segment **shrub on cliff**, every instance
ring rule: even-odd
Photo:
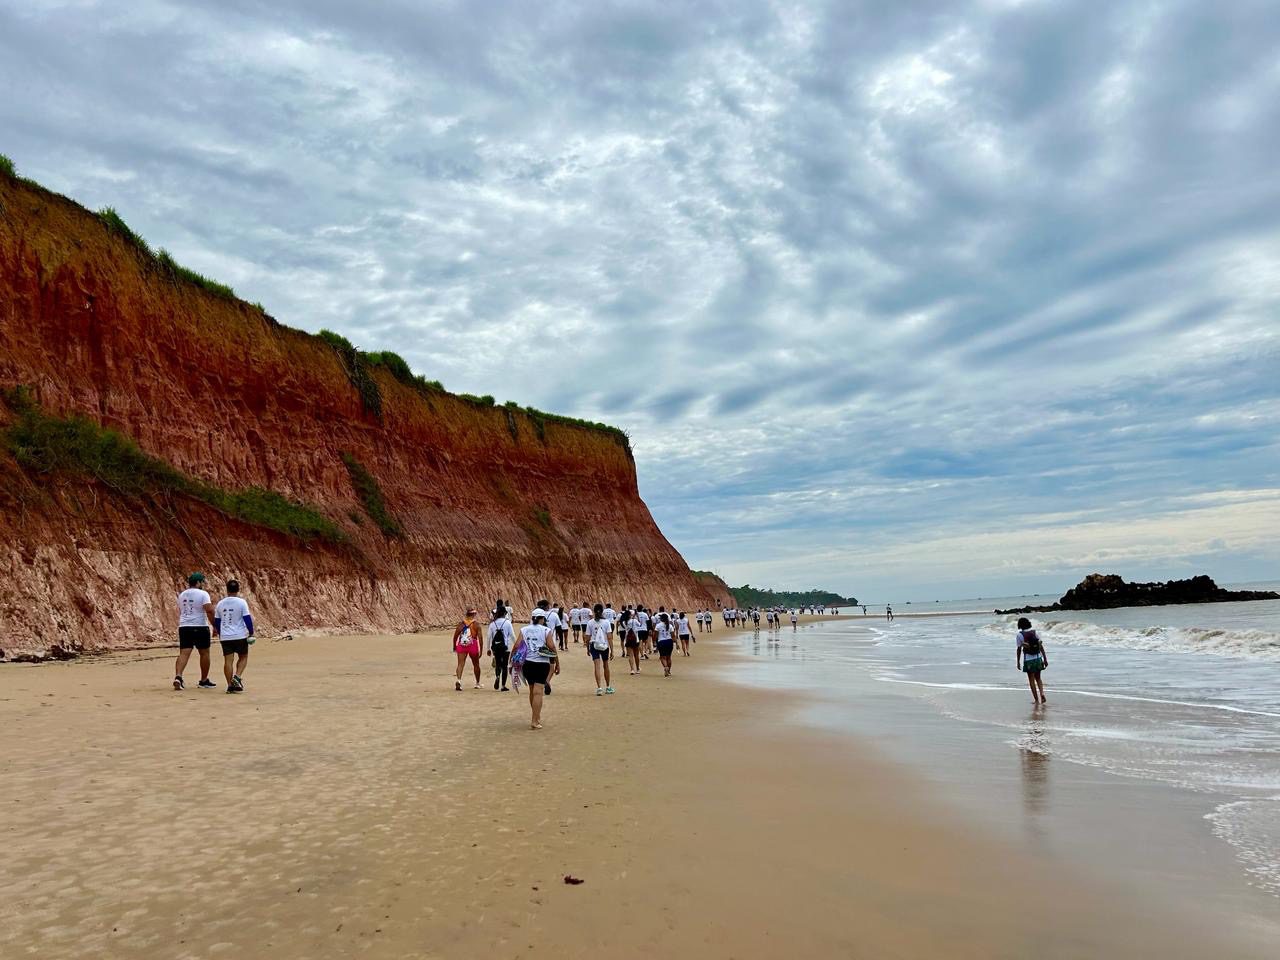
[[[233,518],[306,540],[319,539],[336,544],[346,539],[338,527],[315,509],[259,487],[232,492],[186,475],[165,462],[145,453],[130,439],[83,417],[54,417],[43,412],[28,396],[18,397],[11,391],[4,399],[18,416],[4,434],[5,444],[22,467],[38,473],[89,476],[121,495],[135,497],[168,493],[193,498]]]
[[[376,351],[362,354],[370,365],[383,367],[398,381],[408,386],[415,386],[415,377],[407,362],[397,354],[391,351]]]
[[[340,455],[365,512],[386,535],[394,537],[402,537],[404,532],[402,526],[386,505],[384,495],[375,477],[352,454],[344,452]]]
[[[4,154],[0,154],[0,173],[11,178],[16,178],[17,174],[15,164],[11,158]]]
[[[383,409],[381,391],[369,370],[369,363],[347,338],[327,329],[322,329],[318,336],[333,348],[351,384],[355,387],[360,398],[363,410],[374,415],[378,420],[382,419]]]

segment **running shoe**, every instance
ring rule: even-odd
[[[455,683],[455,691],[461,691],[462,687],[461,682],[456,680]]]
[[[596,695],[599,696],[603,696],[605,692],[603,688],[598,687],[596,691]]]
[[[605,688],[605,694],[611,694],[615,693],[615,689],[610,686]]]
[[[493,686],[495,691],[499,690],[499,680],[495,678],[494,684]]]
[[[212,689],[217,687],[216,683],[206,678],[199,681],[198,687]]]
[[[242,679],[237,675],[233,675],[231,687],[232,686],[236,692],[243,692],[244,688]]]
[[[183,678],[180,676],[175,676],[173,683],[173,688],[178,691],[185,689],[185,684]]]

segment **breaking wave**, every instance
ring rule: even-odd
[[[1047,642],[1070,646],[1094,646],[1149,651],[1208,654],[1257,660],[1280,661],[1280,633],[1257,629],[1226,629],[1161,626],[1136,627],[1067,620],[1042,620],[1037,623],[1037,627]],[[981,632],[1007,637],[1016,629],[1016,617],[1009,617],[1004,621],[985,626]]]

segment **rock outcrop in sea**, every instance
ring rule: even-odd
[[[1280,594],[1269,591],[1232,591],[1219,587],[1208,575],[1200,575],[1189,579],[1142,583],[1128,582],[1118,575],[1094,573],[1088,576],[1076,586],[1067,591],[1059,601],[1047,606],[1029,606],[1005,610],[996,610],[997,615],[1072,610],[1104,609],[1121,607],[1280,599]]]
[[[174,596],[191,570],[202,570],[215,587],[238,576],[265,631],[406,631],[453,622],[471,603],[485,608],[500,595],[523,617],[537,599],[647,601],[695,609],[715,602],[661,533],[640,496],[629,441],[622,431],[479,397],[457,396],[412,373],[395,354],[364,354],[339,337],[313,335],[281,325],[259,307],[151,250],[110,211],[95,215],[72,201],[0,171],[0,476],[0,647],[10,659],[174,642]]]

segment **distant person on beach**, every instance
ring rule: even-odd
[[[488,628],[488,653],[492,660],[495,674],[494,690],[508,691],[510,656],[515,645],[513,627],[505,607],[500,606],[495,609],[494,618]]]
[[[659,656],[664,672],[664,677],[671,677],[672,655],[675,644],[675,631],[668,614],[660,611],[654,630],[654,636]]]
[[[891,605],[886,604],[886,617],[887,621],[893,621],[894,617]]]
[[[597,604],[593,610],[593,618],[588,623],[587,637],[589,654],[593,663],[593,669],[597,686],[596,695],[614,694],[614,689],[611,685],[610,662],[613,656],[613,633],[610,628],[610,622],[605,618],[603,605]],[[626,616],[624,611],[624,626]]]
[[[793,632],[798,630],[798,616],[795,610],[790,611],[790,621],[793,627]]]
[[[250,644],[254,642],[254,624],[246,601],[238,596],[241,584],[232,578],[226,585],[228,596],[216,604],[214,616],[214,629],[218,633],[224,661],[224,676],[226,680],[228,694],[244,692],[243,677],[246,670]]]
[[[528,686],[531,711],[531,729],[542,729],[541,716],[544,696],[552,671],[559,673],[559,664],[555,654],[553,639],[549,639],[550,633],[546,625],[546,611],[539,608],[532,612],[532,622],[520,630],[520,642],[523,646],[523,656],[522,675]]]
[[[557,606],[554,615],[556,619],[554,630],[559,649],[562,651],[567,650],[567,642],[568,634],[566,622],[566,615],[563,606]]]
[[[480,650],[481,652],[480,629],[476,608],[467,608],[465,618],[456,626],[452,640],[452,649],[456,652],[457,660],[455,678],[455,691],[462,691],[461,680],[467,660],[471,660],[474,671],[475,681],[474,688],[479,690],[481,683]]]
[[[636,673],[640,673],[639,664],[639,659],[649,659],[650,651],[650,639],[651,617],[646,607],[642,605],[637,608],[636,619],[636,633],[639,643],[637,650]]]
[[[1041,676],[1042,672],[1048,665],[1046,652],[1037,632],[1033,629],[1029,619],[1022,617],[1017,622],[1018,630],[1016,641],[1016,660],[1018,668],[1026,673],[1029,686],[1035,703],[1043,705],[1046,701]]]
[[[210,618],[216,615],[210,596],[203,588],[205,580],[203,573],[194,572],[188,578],[188,588],[178,595],[177,602],[179,614],[178,635],[180,651],[176,659],[173,686],[174,690],[184,690],[183,673],[193,650],[198,650],[201,676],[198,686],[202,688],[215,688],[216,684],[208,678],[210,666],[210,649],[212,638]]]
[[[687,617],[687,613],[680,612],[677,622],[677,631],[679,643],[683,656],[690,656],[689,648],[691,637],[690,625]]]
[[[581,635],[580,606],[576,605],[570,609],[568,616],[573,641],[576,645],[580,640]]]
[[[862,605],[862,613],[864,617],[867,616],[867,607],[864,605]]]

